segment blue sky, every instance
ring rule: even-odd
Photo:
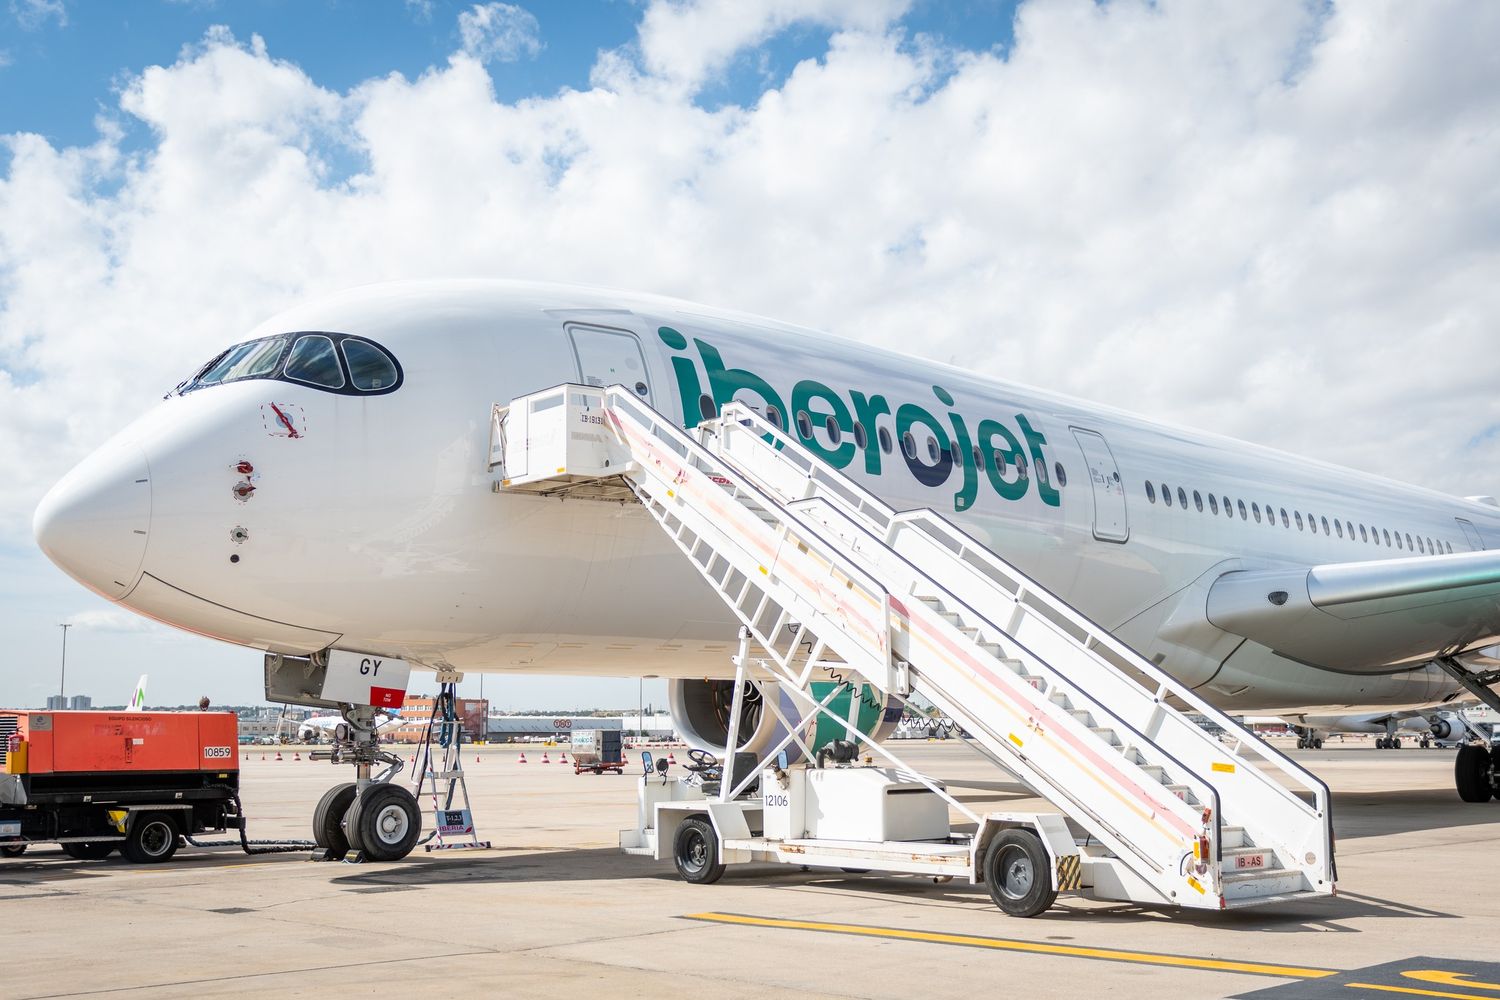
[[[0,73],[0,134],[34,132],[61,146],[89,144],[95,137],[95,117],[102,113],[118,120],[117,92],[120,81],[150,65],[169,65],[212,26],[225,25],[242,41],[260,34],[273,57],[297,64],[325,88],[344,91],[367,79],[397,72],[413,79],[460,48],[457,15],[473,5],[446,0],[410,3],[401,0],[143,0],[120,2],[63,0],[62,15],[33,13],[26,0],[16,0],[0,11]],[[523,6],[537,19],[543,47],[536,57],[490,65],[497,98],[503,102],[553,94],[565,87],[585,89],[598,52],[631,44],[643,8],[630,0],[551,0]],[[753,53],[744,53],[698,97],[706,105],[753,102],[766,86],[782,79],[800,60],[821,56],[829,31],[813,26],[796,24]],[[924,33],[974,49],[1006,48],[1011,41],[1016,0],[919,0],[901,23],[911,35]]]

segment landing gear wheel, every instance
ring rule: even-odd
[[[341,822],[355,799],[357,788],[355,783],[349,782],[333,786],[323,795],[314,811],[312,824],[314,841],[317,847],[325,849],[331,859],[341,859],[348,853],[350,846]]]
[[[996,835],[987,848],[983,864],[984,879],[992,899],[1000,909],[1011,916],[1030,917],[1042,913],[1054,904],[1057,893],[1052,884],[1048,855],[1039,838],[1027,829],[1007,829]]]
[[[64,852],[69,856],[77,860],[102,860],[112,854],[118,844],[114,842],[95,843],[91,842],[74,842],[61,845]]]
[[[166,862],[174,855],[178,845],[178,833],[172,818],[168,814],[159,812],[136,815],[121,851],[130,862],[138,864],[150,864]]]
[[[395,861],[406,857],[415,845],[421,831],[421,813],[415,798],[404,787],[388,784],[373,784],[355,798],[344,819],[343,829],[351,850],[360,850],[368,861]]]
[[[1398,736],[1391,741],[1391,748],[1394,749],[1398,749],[1398,750],[1402,748],[1402,741]]]
[[[1466,743],[1459,747],[1455,762],[1455,786],[1462,801],[1474,803],[1488,802],[1494,793],[1490,778],[1490,771],[1492,760],[1490,748]]]
[[[0,846],[0,856],[11,858],[19,857],[25,853],[28,845],[23,844],[11,845]]]
[[[692,818],[683,822],[676,831],[673,842],[673,859],[676,870],[685,881],[695,884],[711,884],[718,881],[724,873],[726,866],[719,858],[718,840],[713,827],[708,821],[700,818]]]
[[[1315,738],[1312,742],[1313,749],[1317,749],[1321,750],[1323,747],[1323,738]]]

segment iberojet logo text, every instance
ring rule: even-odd
[[[671,360],[688,428],[700,422],[700,397],[709,395],[717,412],[744,391],[759,396],[765,406],[774,408],[802,444],[837,468],[847,468],[862,450],[864,472],[881,476],[883,454],[876,429],[878,416],[894,416],[896,435],[892,454],[900,455],[911,474],[923,485],[935,488],[951,481],[958,469],[958,488],[952,497],[955,511],[971,508],[979,491],[980,468],[975,453],[992,490],[1004,500],[1021,500],[1034,481],[1041,502],[1059,507],[1061,498],[1047,476],[1046,439],[1022,413],[1013,417],[1019,434],[998,419],[981,419],[971,434],[963,416],[948,410],[947,424],[919,404],[907,402],[895,407],[884,397],[850,390],[841,395],[817,380],[803,379],[793,385],[789,406],[767,380],[749,370],[726,368],[718,348],[698,338],[692,339],[709,384],[705,393],[693,357],[674,353]],[[660,327],[659,338],[673,352],[687,351],[687,338],[674,328]],[[924,443],[929,433],[937,442],[937,456],[904,446],[908,432]],[[831,417],[841,431],[836,447],[818,439],[817,431]],[[944,408],[954,406],[953,395],[936,384],[931,391]],[[796,415],[805,411],[811,420],[810,434],[804,434]],[[865,428],[863,449],[854,440],[855,421]],[[1024,473],[1028,463],[1036,474]]]

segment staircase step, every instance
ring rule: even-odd
[[[1115,731],[1109,727],[1090,727],[1091,731],[1097,735],[1107,743],[1118,746],[1119,744]]]
[[[1222,826],[1220,830],[1220,845],[1223,850],[1242,848],[1248,846],[1244,828],[1237,826]]]
[[[1090,710],[1084,709],[1074,709],[1069,712],[1075,719],[1087,726],[1091,726],[1093,722],[1093,714]]]
[[[1228,900],[1240,900],[1295,892],[1305,887],[1305,876],[1299,871],[1275,869],[1269,870],[1237,872],[1221,875],[1224,895]]]

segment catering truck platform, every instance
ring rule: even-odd
[[[35,843],[56,843],[76,859],[102,859],[117,850],[134,863],[160,863],[172,858],[184,836],[243,828],[238,798],[237,717],[230,712],[34,711],[0,709],[0,856],[15,858]]]

